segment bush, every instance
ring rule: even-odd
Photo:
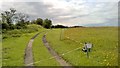
[[[8,38],[8,35],[6,34],[2,34],[2,39],[4,39]]]
[[[6,33],[8,31],[6,29],[2,29],[2,33]]]
[[[16,28],[18,29],[22,29],[27,27],[26,26],[25,23],[20,22],[16,24]]]
[[[2,23],[2,29],[9,29],[9,25],[6,23]]]
[[[9,28],[13,30],[14,29],[17,27],[13,24],[11,24],[10,23]]]

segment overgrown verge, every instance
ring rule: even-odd
[[[33,25],[27,25],[27,28],[23,29],[19,29],[9,30],[2,30],[2,39],[5,39],[11,37],[19,37],[27,33],[31,33],[39,31],[46,30],[44,28],[39,25],[31,24]]]

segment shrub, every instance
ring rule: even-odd
[[[9,25],[6,23],[2,23],[2,29],[9,29]]]
[[[4,39],[8,38],[8,35],[4,34],[2,34],[2,39]]]

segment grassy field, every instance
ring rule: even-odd
[[[2,66],[24,66],[24,52],[27,45],[29,41],[33,36],[39,32],[41,32],[45,30],[46,29],[41,28],[37,28],[39,27],[35,25],[30,25],[29,24],[28,29],[24,30],[25,29],[19,30],[17,30],[7,31],[7,33],[3,33],[3,37],[1,38],[5,37],[4,38],[2,41]],[[33,28],[35,29],[32,29]]]
[[[43,35],[47,32],[43,32],[39,34],[37,38],[36,37],[33,43],[33,48],[34,62],[35,62],[34,65],[36,66],[59,66],[59,64],[54,58],[52,59],[49,58],[53,57],[48,51],[44,45],[42,41],[42,39]],[[40,67],[38,67],[38,68],[39,68]]]
[[[44,45],[43,46],[42,38],[45,33],[48,32],[46,37],[47,37],[48,42],[49,42],[51,47],[62,57],[69,63],[73,65],[74,66],[117,66],[118,60],[118,32],[117,27],[95,27],[77,28],[59,29],[53,29],[49,31],[43,32],[45,29],[41,29],[34,27],[35,28],[31,31],[30,29],[32,29],[29,25],[28,27],[30,27],[29,29],[24,31],[22,30],[14,30],[5,34],[4,38],[2,41],[2,61],[2,65],[5,66],[24,66],[24,53],[26,46],[31,38],[36,34],[39,32],[41,32],[35,39],[33,43],[33,49],[34,65],[37,66],[59,66],[59,64],[48,51]],[[93,47],[90,53],[89,54],[89,58],[87,58],[86,53],[82,51],[82,48],[85,42],[89,42],[93,44]],[[18,35],[20,31],[20,35],[18,37]],[[31,25],[34,26],[36,25]],[[53,59],[50,59],[51,58]]]
[[[3,42],[2,45],[3,53],[3,57],[2,62],[3,66],[24,66],[24,52],[27,44],[32,36],[33,36],[37,33],[30,33],[32,34],[27,34],[22,36],[18,38],[8,38],[2,41]]]
[[[50,32],[47,35],[47,39],[56,52],[60,53],[58,54],[60,55],[68,62],[75,66],[117,66],[118,64],[118,31],[117,27],[88,27],[86,28],[71,28],[63,30],[62,32],[62,34],[60,29],[54,29]],[[82,48],[85,42],[89,42],[93,44],[93,46],[92,50],[89,54],[89,58],[87,58],[86,53],[82,51]],[[63,34],[62,35],[62,36],[59,35]],[[51,39],[52,37],[53,39]],[[54,38],[53,37],[54,35]],[[79,49],[76,49],[77,48]]]

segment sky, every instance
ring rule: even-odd
[[[16,12],[21,12],[26,14],[29,15],[29,19],[32,20],[37,19],[35,18],[40,18],[44,19],[46,18],[51,19],[54,25],[61,24],[59,25],[72,26],[117,26],[118,24],[118,1],[120,0],[15,0],[0,0],[0,12],[2,12],[6,10],[9,10],[9,8],[14,8],[18,11]]]

